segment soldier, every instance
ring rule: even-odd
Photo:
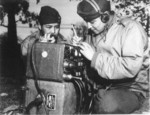
[[[34,33],[26,38],[22,43],[21,45],[22,51],[22,55],[25,56],[27,55],[28,47],[32,45],[35,41],[36,40],[40,41],[41,42],[59,43],[64,40],[63,36],[59,33],[60,31],[61,17],[56,9],[53,8],[49,6],[43,6],[41,9],[38,20],[39,20],[40,24],[39,30]]]
[[[108,113],[106,114],[119,113],[131,113],[140,108],[143,101],[146,97],[146,94],[149,88],[148,83],[148,69],[149,65],[148,42],[148,38],[145,32],[140,23],[135,21],[128,18],[121,19],[117,19],[115,14],[112,10],[111,12],[110,3],[108,0],[82,0],[78,5],[77,9],[77,13],[88,23],[88,27],[93,31],[92,37],[87,38],[87,42],[80,43],[79,47],[81,47],[81,52],[91,63],[91,70],[93,69],[99,75],[95,76],[93,72],[91,76],[93,80],[94,78],[96,83],[99,88],[97,92],[94,97],[93,105],[93,109],[92,113],[97,114]],[[74,44],[78,42],[78,38],[74,36],[73,41]]]

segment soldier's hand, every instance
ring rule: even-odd
[[[72,44],[75,46],[76,46],[82,41],[82,37],[79,37],[77,34],[76,29],[75,31],[75,27],[76,26],[72,25],[73,36],[71,40]]]
[[[91,46],[87,43],[86,42],[82,42],[82,44],[81,42],[78,46],[82,49],[80,50],[83,55],[89,60],[91,61],[93,57],[95,52]]]

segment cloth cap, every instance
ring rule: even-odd
[[[78,15],[82,17],[84,20],[88,22],[93,20],[94,19],[98,17],[106,11],[110,11],[110,2],[107,0],[83,0],[78,4],[77,9],[77,11]]]
[[[45,24],[54,23],[61,23],[61,17],[56,9],[53,8],[49,6],[43,6],[41,9],[39,16],[39,21],[41,25]]]

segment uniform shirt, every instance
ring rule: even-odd
[[[149,87],[148,82],[148,70],[150,62],[149,54],[148,39],[146,33],[140,24],[140,23],[137,22],[128,18],[122,19],[117,21],[115,16],[114,19],[111,24],[108,25],[108,29],[107,29],[102,33],[94,38],[88,40],[89,42],[93,47],[95,51],[95,53],[92,59],[91,63],[91,67],[95,69],[100,77],[104,78],[105,79],[116,81],[120,81],[124,80],[128,81],[125,83],[129,84],[126,86],[133,91],[137,91],[142,92],[145,97],[146,95],[146,90],[147,92]]]

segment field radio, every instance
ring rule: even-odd
[[[85,75],[85,69],[86,69],[84,57],[81,54],[78,47],[73,46],[69,44],[56,44],[46,43],[36,42],[31,49],[31,51],[29,55],[28,53],[27,70],[26,74],[27,78],[27,85],[26,83],[27,88],[25,96],[25,105],[27,108],[26,113],[35,114],[43,114],[45,113],[46,115],[53,114],[73,114],[80,113],[84,107],[85,109],[84,104],[86,100],[86,91],[87,93],[86,83],[83,82],[86,76]]]
[[[31,58],[31,53],[28,57],[27,67],[27,71],[26,76],[30,78],[34,77],[33,76],[33,72],[31,68],[31,62],[35,64],[37,69],[38,69],[39,74],[39,78],[37,79],[46,80],[50,80],[55,81],[62,82],[65,80],[70,79],[75,77],[81,79],[82,79],[84,70],[85,68],[84,58],[79,51],[79,48],[68,44],[59,44],[43,43],[37,42],[31,52],[32,53],[32,57]],[[32,60],[33,59],[35,60]]]

